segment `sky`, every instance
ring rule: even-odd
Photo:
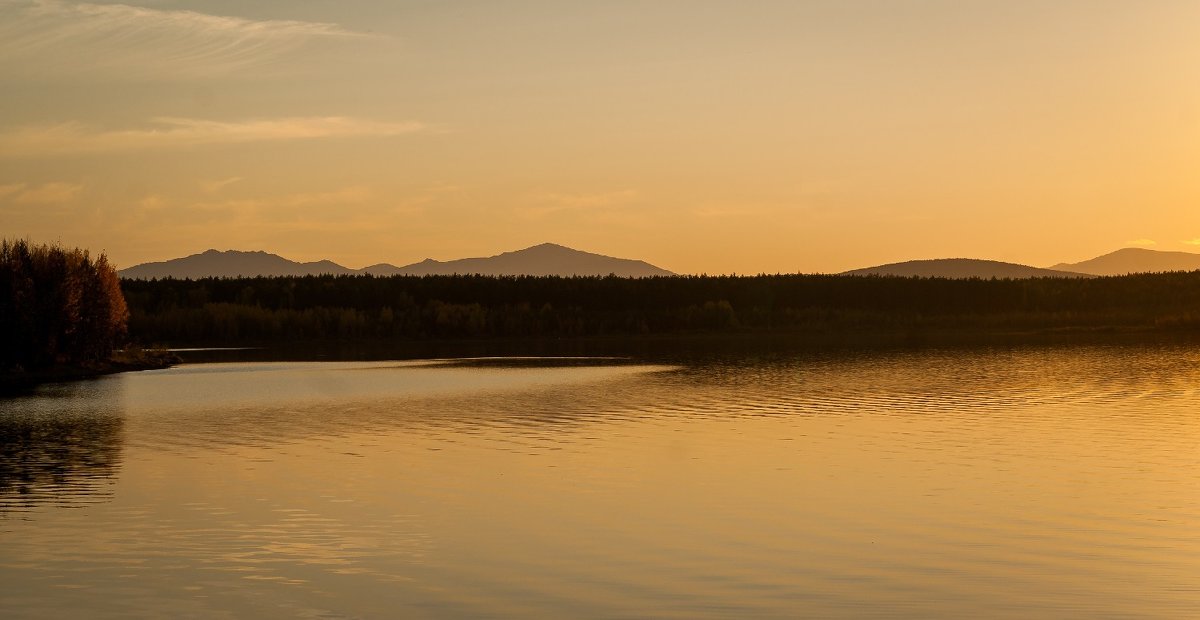
[[[296,260],[330,259],[350,267],[491,255],[547,242],[649,262],[680,273],[832,272],[909,259],[973,257],[1041,265],[1078,261],[1128,246],[1200,252],[1200,1],[963,0],[557,1],[308,0],[92,2],[0,0],[0,235],[102,250],[119,268],[216,249],[265,250]]]

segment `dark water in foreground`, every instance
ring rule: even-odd
[[[4,617],[763,617],[1200,618],[1200,349],[1099,347],[719,359],[657,364],[613,360],[202,364],[45,387],[34,395],[0,400],[0,609]]]

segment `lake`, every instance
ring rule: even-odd
[[[1081,346],[675,357],[205,363],[41,387],[32,394],[0,399],[0,608],[6,618],[199,617],[374,618],[382,617],[825,618],[1200,618],[1200,348]]]

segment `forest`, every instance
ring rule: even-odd
[[[93,259],[86,250],[31,243],[23,240],[12,241],[4,240],[0,242],[0,373],[20,372],[62,365],[86,366],[104,363],[111,357],[114,347],[124,342],[128,312],[116,272],[103,253]]]
[[[613,277],[365,276],[324,276],[181,280],[123,280],[122,285],[130,310],[130,338],[145,345],[239,345],[311,340],[396,339],[563,338],[660,334],[737,334],[854,335],[865,338],[900,333],[1022,333],[1111,330],[1174,333],[1200,331],[1200,271],[1080,279],[954,280],[950,279],[818,275],[680,276],[633,279]]]

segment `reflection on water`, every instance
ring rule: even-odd
[[[114,412],[111,401],[118,396],[112,389],[100,390],[91,382],[51,385],[35,398],[11,399],[0,403],[0,513],[27,508],[42,502],[52,502],[63,505],[91,502],[108,497],[120,465],[123,418]]]
[[[1102,348],[1098,347],[686,358],[656,361],[495,359],[316,363],[268,362],[193,365],[57,387],[0,403],[0,590],[6,607],[32,617],[99,616],[450,617],[1196,617],[1200,610],[1200,352],[1183,347]]]

